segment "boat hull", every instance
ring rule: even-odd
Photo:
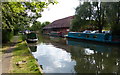
[[[34,43],[38,41],[37,35],[34,33],[30,33],[26,35],[26,41],[29,43]]]
[[[37,39],[27,39],[26,41],[29,43],[35,43],[39,40]]]
[[[61,37],[63,37],[63,34],[57,33],[51,33],[48,35],[52,36]]]
[[[112,40],[114,39],[113,36],[111,34],[107,34],[99,33],[95,34],[97,33],[79,33],[75,32],[77,33],[69,33],[67,37],[66,35],[66,38],[71,38],[83,40],[88,41],[93,41],[105,43],[116,44],[120,44],[120,38],[119,38],[115,41]]]

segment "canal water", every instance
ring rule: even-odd
[[[38,43],[34,44],[29,44],[30,50],[31,48],[32,53],[38,62],[39,64],[42,68],[44,73],[120,73],[120,47],[118,46],[106,45],[89,42],[85,41],[81,41],[70,39],[63,38],[57,37],[52,37],[43,35],[39,35],[39,39]]]

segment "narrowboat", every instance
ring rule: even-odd
[[[53,32],[48,35],[53,36],[63,37],[63,33],[61,32]]]
[[[30,34],[26,34],[26,41],[29,43],[33,43],[38,41],[37,35],[34,33],[28,33]]]
[[[87,40],[94,41],[107,43],[120,44],[120,34],[119,36],[117,35],[113,35],[109,33],[89,33],[75,32],[70,32],[69,31],[68,36],[65,37],[70,38],[74,38],[78,39]]]

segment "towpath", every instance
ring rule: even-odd
[[[14,49],[16,44],[17,44],[19,37],[20,36],[14,36],[12,42],[12,43],[5,44],[2,49],[2,61],[0,61],[1,64],[2,62],[2,71],[1,69],[2,73],[10,73],[10,71],[12,68],[11,64],[12,52]]]

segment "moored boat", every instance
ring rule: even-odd
[[[64,36],[62,32],[53,32],[48,35],[53,36],[63,37]]]
[[[37,35],[34,33],[30,33],[26,35],[26,41],[32,43],[33,42],[37,42],[38,40]]]
[[[120,44],[120,34],[119,36],[117,35],[113,35],[109,33],[88,33],[74,32],[70,32],[69,31],[68,36],[65,37],[72,38],[81,39],[85,40],[96,41],[100,42],[109,43]]]

